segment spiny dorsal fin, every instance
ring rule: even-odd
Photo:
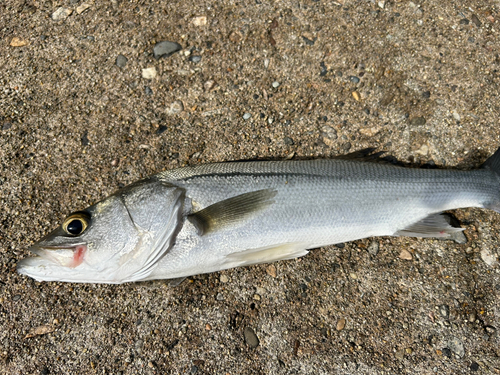
[[[237,223],[247,219],[275,202],[271,200],[277,195],[277,190],[268,189],[264,189],[239,195],[216,203],[188,216],[188,220],[198,229],[198,234],[203,235]]]
[[[464,243],[465,236],[459,236],[464,229],[459,227],[453,227],[450,223],[450,217],[445,215],[447,214],[438,213],[432,214],[417,222],[412,224],[406,228],[405,228],[394,233],[394,236],[426,237],[445,238],[452,239],[460,243]]]

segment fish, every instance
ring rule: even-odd
[[[160,279],[167,279],[175,283],[190,276],[232,268],[295,258],[304,256],[312,249],[375,236],[401,236],[451,238],[465,229],[452,225],[443,212],[459,208],[478,207],[500,212],[500,147],[480,168],[473,170],[412,168],[354,157],[308,160],[226,162],[185,167],[162,172],[129,185],[90,207],[70,214],[60,226],[28,249],[36,255],[18,262],[17,271],[38,281],[117,284]]]

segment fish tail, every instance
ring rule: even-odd
[[[500,147],[491,157],[487,159],[481,167],[482,168],[490,170],[496,175],[498,182],[498,187],[496,199],[493,199],[492,201],[485,204],[484,207],[495,211],[500,213]]]

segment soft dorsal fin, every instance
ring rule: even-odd
[[[463,243],[461,238],[466,236],[456,236],[464,230],[464,228],[450,226],[449,217],[442,213],[436,213],[430,215],[419,221],[405,228],[394,233],[394,236],[428,237],[443,238],[454,239],[456,242]]]
[[[218,202],[188,216],[188,219],[198,230],[200,236],[243,221],[264,209],[275,202],[271,199],[277,194],[277,190],[267,189],[255,191],[243,194]]]

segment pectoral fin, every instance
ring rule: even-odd
[[[198,230],[199,235],[203,235],[226,227],[240,223],[266,208],[274,202],[272,199],[277,194],[277,190],[265,189],[239,195],[216,203],[188,216],[188,219]]]
[[[280,260],[291,259],[306,255],[308,252],[304,243],[285,243],[277,245],[259,248],[250,249],[230,254],[227,257],[226,263],[231,264],[231,267],[246,266],[254,264],[269,263]]]
[[[432,214],[417,222],[405,228],[394,233],[394,236],[428,237],[452,239],[459,243],[465,243],[466,239],[462,232],[465,228],[455,227],[450,224],[451,218],[445,214],[438,213],[436,214]]]

